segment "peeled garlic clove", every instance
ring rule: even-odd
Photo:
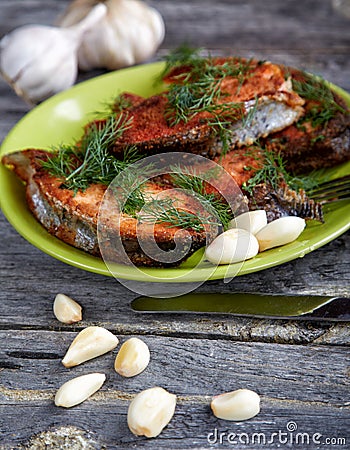
[[[256,392],[246,389],[240,389],[238,390],[226,393],[214,397],[211,403],[211,408],[215,416],[221,419],[233,421],[240,421],[249,419],[257,415],[260,411],[260,397]]]
[[[137,394],[129,405],[127,419],[128,425],[131,432],[136,435],[145,436],[149,438],[158,436],[166,425],[169,423],[174,414],[176,403],[176,396],[168,392],[164,389],[160,387],[152,387],[154,388],[147,389]]]
[[[117,337],[109,331],[100,326],[90,326],[80,332],[73,341],[62,361],[63,365],[68,368],[78,365],[86,361],[106,353],[117,347],[119,341]]]
[[[229,229],[215,238],[213,242],[206,248],[205,255],[208,260],[214,264],[218,265],[223,264],[229,264],[243,261],[254,257],[258,252],[259,247],[258,242],[253,234],[245,230],[236,228],[238,229]]]
[[[260,230],[267,225],[267,216],[265,210],[255,210],[253,211],[249,211],[242,214],[236,217],[229,222],[228,229],[234,228],[238,228],[246,230],[250,232],[255,235]]]
[[[114,367],[117,373],[125,377],[132,377],[137,375],[141,373],[146,368],[149,363],[150,359],[150,354],[148,346],[139,338],[131,338],[123,343],[116,357]]]
[[[78,322],[82,320],[82,307],[75,301],[69,297],[63,294],[57,294],[54,301],[53,308],[54,314],[57,319],[58,320],[63,323],[70,324]]]
[[[259,243],[259,251],[261,252],[267,249],[287,244],[297,239],[304,229],[306,225],[305,220],[299,217],[291,216],[286,216],[275,220],[271,222],[257,233],[256,237]]]
[[[77,51],[84,33],[98,20],[106,13],[106,5],[100,4],[94,8],[84,21],[69,29],[64,29],[47,26],[35,25],[29,25],[18,28],[7,35],[0,41],[0,71],[5,80],[12,86],[16,93],[30,103],[35,103],[68,88],[74,84],[77,74]]]
[[[136,0],[105,0],[105,4],[108,10],[107,15],[93,28],[86,33],[78,52],[79,66],[82,70],[90,70],[94,68],[105,68],[112,70],[142,62],[151,57],[162,42],[165,32],[164,21],[158,11],[142,1]],[[67,10],[59,22],[60,26],[70,26],[80,20],[98,0],[76,0],[69,5]]]
[[[106,378],[105,374],[99,373],[92,373],[86,375],[80,376],[72,379],[63,384],[58,390],[55,396],[55,405],[64,407],[69,408],[76,405],[81,403],[101,388]]]

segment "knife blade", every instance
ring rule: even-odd
[[[254,293],[191,293],[182,296],[169,298],[158,298],[142,296],[135,299],[131,302],[131,308],[137,313],[163,313],[226,314],[237,316],[262,318],[304,320],[350,321],[350,298],[331,296],[307,295],[282,295]]]

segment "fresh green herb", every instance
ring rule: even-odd
[[[206,180],[210,178],[212,170],[208,172],[205,177],[200,177],[195,173],[186,173],[178,167],[172,169],[172,181],[175,186],[182,189],[187,190],[199,200],[203,207],[213,211],[217,217],[220,223],[214,223],[218,225],[222,225],[224,229],[226,229],[230,220],[232,220],[234,216],[231,208],[224,198],[220,197],[214,193],[207,193],[205,187]]]
[[[242,127],[245,128],[251,126],[251,124],[257,112],[259,101],[257,100],[259,100],[257,96],[255,96],[254,104],[249,108],[247,114],[242,116]]]
[[[160,81],[176,67],[197,65],[199,61],[201,64],[203,60],[200,55],[201,49],[191,47],[186,44],[183,44],[168,54],[165,58],[165,67],[163,71],[160,75]]]
[[[252,68],[252,60],[246,61],[240,58],[233,58],[226,61],[222,64],[216,64],[215,60],[210,57],[202,58],[195,52],[180,48],[168,57],[164,74],[168,74],[174,69],[183,66],[184,70],[173,74],[174,83],[171,84],[167,93],[168,103],[166,111],[166,118],[171,127],[181,122],[186,123],[197,114],[206,113],[203,118],[219,137],[223,144],[224,152],[228,149],[232,132],[229,126],[235,121],[245,116],[244,102],[225,102],[226,93],[222,91],[222,81],[229,76],[238,80],[237,93],[249,75]]]
[[[261,164],[261,168],[259,169],[248,167],[244,168],[247,170],[253,169],[255,171],[254,176],[244,183],[242,187],[249,195],[253,196],[255,187],[260,184],[269,184],[276,191],[282,182],[285,182],[290,188],[296,191],[302,189],[307,191],[316,186],[317,184],[316,180],[312,177],[312,173],[304,177],[299,176],[299,177],[291,175],[285,168],[285,162],[281,154],[260,146],[258,142],[255,144],[260,151],[260,156],[257,157],[257,161]],[[254,155],[254,149],[249,153]]]
[[[203,60],[199,71],[197,66],[187,73],[186,78],[182,80],[181,84],[173,83],[170,87],[168,93],[168,107],[166,112],[168,120],[174,125],[181,121],[188,122],[195,115],[202,112],[206,112],[214,115],[218,121],[222,116],[226,117],[224,120],[227,121],[227,117],[233,113],[237,117],[237,109],[242,110],[243,105],[242,102],[224,102],[225,93],[222,93],[221,88],[222,80],[227,77],[241,78],[240,84],[244,81],[244,76],[250,67],[250,63],[234,62],[228,61],[221,65],[215,65],[211,59]]]
[[[305,73],[303,75],[304,81],[297,80],[292,78],[293,89],[304,99],[315,102],[315,103],[298,122],[300,124],[310,121],[313,127],[324,126],[339,112],[346,113],[345,109],[338,104],[335,100],[332,91],[326,82],[326,81],[319,77],[318,77]]]
[[[257,170],[254,167],[253,170],[255,170],[254,176],[244,183],[242,187],[248,194],[252,196],[256,186],[263,183],[270,184],[272,188],[276,190],[280,184],[281,180],[285,179],[287,173],[284,166],[283,160],[280,154],[269,150],[265,148],[259,147],[262,154],[262,158],[257,156],[257,159],[261,165],[261,168]],[[252,153],[254,150],[249,153]]]
[[[157,223],[167,223],[169,227],[178,227],[186,229],[191,229],[198,232],[204,231],[204,224],[213,224],[206,219],[198,215],[183,209],[179,209],[174,206],[172,199],[153,199],[147,202],[146,202],[142,209],[142,214],[137,215],[138,221]]]
[[[116,115],[122,113],[126,109],[132,106],[132,102],[124,94],[120,94],[108,101],[102,102],[102,109],[93,113],[94,118],[96,118],[108,120],[112,118]]]
[[[313,145],[317,142],[322,141],[326,138],[325,137],[323,134],[320,134],[315,137],[310,140],[311,145]]]
[[[112,117],[105,121],[96,121],[89,125],[80,143],[70,146],[61,146],[55,149],[52,155],[47,160],[42,162],[42,166],[51,174],[62,179],[63,183],[63,187],[74,190],[76,193],[79,189],[84,190],[91,184],[97,183],[108,185],[115,177],[120,172],[140,158],[135,147],[131,147],[126,151],[122,160],[120,160],[110,153],[110,148],[114,143],[130,125],[130,121],[122,115],[116,118]]]
[[[115,195],[118,200],[123,202],[121,210],[123,213],[135,218],[137,217],[137,212],[141,210],[147,200],[144,191],[144,182],[138,180],[138,173],[137,169],[131,171],[129,167],[123,171],[123,177],[122,181],[117,183],[113,183],[112,188],[114,191]]]

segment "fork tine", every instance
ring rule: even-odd
[[[309,197],[317,201],[322,202],[326,202],[339,200],[343,199],[350,198],[350,175],[346,175],[346,176],[339,178],[327,181],[320,184],[308,192]]]

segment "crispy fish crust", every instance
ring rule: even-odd
[[[231,123],[231,144],[235,146],[249,145],[259,138],[282,129],[298,120],[303,113],[303,99],[293,91],[289,82],[285,80],[283,72],[280,67],[269,62],[260,63],[252,60],[242,83],[236,78],[227,75],[220,83],[221,96],[216,104],[230,103],[242,106],[236,110],[233,106],[228,119]],[[213,114],[208,112],[196,113],[185,122],[181,121],[175,124],[171,123],[168,112],[169,103],[167,94],[163,93],[146,99],[128,108],[124,111],[132,121],[131,125],[115,143],[112,151],[121,156],[128,145],[136,145],[139,151],[145,154],[162,153],[166,151],[184,151],[211,157],[222,152],[222,144],[213,127],[207,121],[214,118]],[[216,64],[221,65],[230,61],[234,64],[241,64],[244,59],[216,59]],[[254,108],[254,114],[251,120],[246,120],[247,114]]]
[[[303,116],[300,121],[289,126],[278,132],[270,134],[263,143],[269,149],[281,154],[285,162],[286,167],[289,172],[297,174],[307,173],[319,169],[334,166],[350,160],[350,113],[349,108],[343,99],[331,89],[329,93],[333,98],[334,102],[340,106],[339,110],[328,120],[323,123],[313,124],[312,121],[307,119],[308,115],[312,110],[322,108],[322,96],[318,99],[315,98],[311,99],[305,98],[305,119]],[[297,69],[286,67],[282,67],[283,71],[297,81],[301,82],[305,82],[305,74]]]
[[[247,193],[249,210],[265,209],[267,213],[267,217],[269,222],[285,215],[292,215],[301,217],[307,219],[313,219],[323,221],[323,214],[321,205],[308,197],[304,190],[300,190],[297,192],[289,188],[285,181],[282,179],[278,186],[274,187],[269,183],[260,183],[253,188],[252,194]],[[255,149],[253,154],[250,148],[241,148],[229,152],[222,157],[218,157],[214,160],[223,167],[235,180],[240,187],[244,190],[244,185],[254,176],[255,172],[261,168],[263,158],[262,153],[259,149]]]
[[[100,256],[100,252],[97,234],[97,226],[100,207],[107,187],[99,184],[93,184],[83,192],[79,191],[75,194],[72,190],[62,188],[62,180],[52,176],[42,169],[40,162],[47,158],[47,152],[38,150],[27,150],[3,156],[2,162],[14,171],[26,184],[26,195],[28,206],[35,217],[46,229],[50,233],[66,243],[96,256]],[[140,223],[134,218],[126,215],[116,218],[111,213],[110,222],[104,225],[111,227],[111,236],[118,231],[127,257],[117,262],[132,263],[139,266],[169,266],[176,265],[206,243],[206,232],[198,232],[191,230],[184,230],[177,227],[170,227],[165,223],[160,224]],[[175,234],[177,244],[183,240],[183,246],[184,256],[174,263],[163,263],[158,261],[162,251],[168,251],[175,248]],[[153,238],[160,250],[160,255],[153,254],[154,257],[149,257],[140,246],[139,240],[141,236],[145,242],[149,236]],[[183,205],[191,207],[191,199],[183,197],[182,201]],[[148,187],[152,193],[160,190],[159,186],[153,185]]]

